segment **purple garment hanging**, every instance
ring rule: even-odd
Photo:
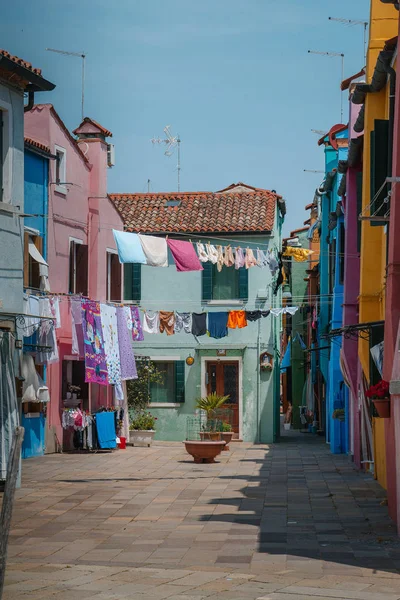
[[[140,319],[139,308],[135,306],[131,306],[132,328],[132,335],[133,341],[144,341],[144,336]]]
[[[132,344],[132,337],[128,328],[127,317],[127,312],[128,310],[130,315],[129,307],[117,307],[117,325],[121,372],[121,380],[137,379],[137,372],[135,359]]]
[[[84,340],[82,324],[82,313],[81,300],[78,298],[70,298],[70,306],[72,329],[72,354],[76,354],[80,356],[84,356]]]
[[[193,244],[191,242],[167,239],[167,243],[175,262],[177,271],[202,271],[203,267],[195,251]]]
[[[108,384],[108,375],[102,330],[100,311],[100,303],[90,300],[82,299],[81,303],[82,311],[82,324],[84,340],[85,372],[85,382],[106,385]]]

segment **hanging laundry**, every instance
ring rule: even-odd
[[[291,367],[291,342],[290,337],[283,357],[281,362],[280,369],[281,373],[282,373],[286,372],[289,367]]]
[[[246,313],[246,317],[247,321],[256,321],[260,319],[261,317],[261,310],[255,310],[253,311],[245,311]]]
[[[267,267],[269,263],[266,253],[258,248],[257,249],[257,262],[258,266],[262,268]]]
[[[235,268],[238,269],[244,266],[245,266],[245,256],[243,250],[239,247],[238,246],[235,250]]]
[[[206,335],[207,331],[207,313],[192,313],[192,334],[197,337],[199,336]]]
[[[82,315],[82,324],[84,340],[85,372],[85,382],[92,383],[98,383],[104,385],[108,385],[108,378],[106,358],[104,348],[100,310],[100,303],[86,299],[82,299],[81,303]]]
[[[288,314],[293,315],[298,311],[299,307],[289,306],[290,307],[275,308],[271,308],[270,312],[271,312],[272,315],[277,317],[278,316],[284,314]]]
[[[23,304],[23,315],[31,315],[24,318],[24,325],[20,326],[17,321],[17,326],[20,330],[23,337],[31,337],[39,328],[40,324],[40,320],[39,297],[31,294],[29,295],[24,295]]]
[[[100,311],[104,344],[104,349],[106,357],[106,361],[108,374],[108,384],[116,384],[121,382],[121,368],[119,348],[117,315],[116,312],[116,307],[101,303],[100,307]]]
[[[177,271],[183,272],[184,271],[201,271],[203,268],[196,253],[192,243],[185,241],[168,239],[167,242],[175,262]]]
[[[120,263],[133,263],[146,264],[146,258],[141,245],[140,240],[137,234],[123,231],[112,230],[114,237],[118,252]]]
[[[209,260],[209,258],[207,254],[203,243],[197,242],[196,245],[198,257],[201,262],[208,262]]]
[[[40,365],[45,364],[50,364],[58,362],[59,358],[55,328],[55,323],[52,318],[51,306],[48,298],[40,297],[39,302],[40,324],[38,332],[37,344],[45,348],[39,350],[36,354],[36,364]]]
[[[257,266],[257,261],[255,257],[252,249],[248,248],[246,249],[245,258],[245,265],[246,269],[256,266]]]
[[[165,330],[168,335],[173,335],[174,333],[175,317],[175,313],[168,311],[159,311],[159,330],[162,334]]]
[[[269,267],[272,275],[275,275],[279,269],[279,263],[274,254],[272,251],[269,251],[267,256],[268,264]]]
[[[76,354],[82,357],[85,353],[84,348],[84,338],[82,324],[82,313],[81,300],[78,298],[71,298],[69,302],[70,304],[70,309],[72,329],[72,354]]]
[[[55,322],[55,328],[57,329],[61,327],[60,306],[60,302],[58,297],[54,296],[49,298],[50,302],[51,316],[55,319],[54,324]]]
[[[239,329],[247,327],[246,311],[242,310],[237,310],[235,311],[230,311],[229,314],[227,323],[227,327],[233,329],[239,328]]]
[[[269,310],[264,310],[266,311],[261,311],[261,316],[264,318],[269,316],[271,311]]]
[[[159,267],[168,267],[168,246],[165,238],[147,235],[138,234],[139,239],[146,259],[146,263],[148,266]]]
[[[314,252],[313,250],[305,249],[307,248],[302,248],[287,246],[283,252],[283,256],[287,256],[291,257],[297,262],[304,262],[308,260],[311,254],[315,253]]]
[[[234,266],[235,262],[235,261],[232,248],[230,245],[225,248],[225,250],[224,263],[226,267],[230,267]]]
[[[218,259],[218,254],[217,250],[213,244],[212,246],[209,242],[207,245],[206,243],[206,254],[207,252],[208,259],[211,263],[216,264]]]
[[[143,328],[143,332],[151,334],[158,334],[160,330],[159,311],[144,311]]]
[[[217,268],[218,272],[221,272],[224,265],[224,259],[223,250],[221,245],[218,245],[217,248]]]
[[[278,256],[279,257],[278,262],[278,276],[276,281],[274,290],[273,294],[276,295],[278,291],[284,280],[283,265],[282,256],[280,252]]]
[[[142,326],[140,318],[139,308],[135,306],[131,306],[130,309],[131,314],[132,330],[132,337],[133,341],[144,341],[144,336]],[[130,324],[129,319],[127,322],[129,327]]]
[[[109,449],[116,448],[116,436],[115,421],[114,412],[102,412],[96,414],[96,426],[98,441],[99,445],[101,449]]]
[[[228,312],[209,312],[208,315],[208,331],[210,336],[216,339],[220,339],[228,335],[227,321],[228,321]]]
[[[132,337],[131,332],[132,326],[129,330],[127,317],[130,313],[129,307],[117,307],[117,319],[118,335],[119,351],[121,367],[121,380],[137,379],[137,369],[132,344]],[[130,317],[130,324],[132,321]]]
[[[192,333],[192,317],[191,313],[185,312],[175,312],[175,333],[180,333],[183,329],[187,333]]]

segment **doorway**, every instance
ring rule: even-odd
[[[206,361],[206,378],[207,394],[216,392],[219,395],[230,395],[229,400],[222,406],[230,411],[230,420],[235,437],[239,437],[240,431],[240,414],[241,410],[240,403],[240,376],[239,361],[214,360],[216,361]]]

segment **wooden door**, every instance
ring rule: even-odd
[[[211,393],[215,392],[220,395],[230,395],[229,399],[223,406],[229,414],[229,420],[231,423],[233,432],[237,435],[239,434],[239,362],[235,361],[224,361],[207,361],[207,393]]]

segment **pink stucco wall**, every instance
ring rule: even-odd
[[[106,257],[107,249],[116,249],[112,229],[123,230],[122,220],[107,197],[107,144],[101,139],[80,140],[79,146],[68,133],[51,105],[38,105],[25,114],[25,136],[49,146],[51,152],[55,155],[57,145],[66,150],[66,194],[60,193],[56,184],[56,165],[54,160],[50,161],[49,186],[49,206],[47,259],[49,266],[49,279],[52,292],[56,294],[69,294],[69,257],[70,239],[74,238],[88,244],[89,252],[89,269],[88,293],[90,298],[101,301],[106,301],[106,288],[107,268]],[[57,332],[60,361],[48,367],[48,381],[51,399],[47,420],[47,427],[62,444],[63,433],[61,425],[62,391],[62,360],[72,355],[72,343],[71,322],[68,296],[61,296],[61,316],[62,326]],[[92,410],[101,405],[112,403],[112,387],[92,385],[90,394]],[[54,450],[50,440],[48,450]]]

